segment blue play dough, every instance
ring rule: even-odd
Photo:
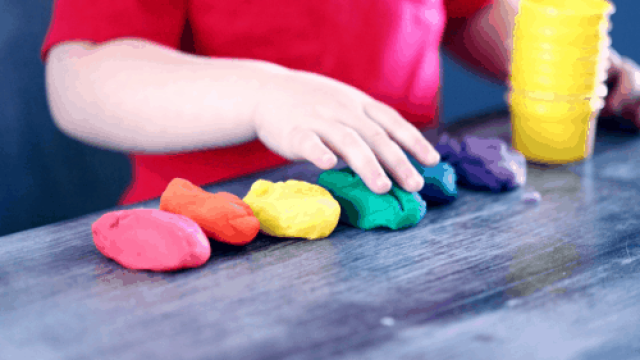
[[[424,180],[424,186],[418,193],[426,202],[434,204],[445,204],[454,201],[458,195],[456,182],[457,178],[454,168],[447,162],[441,162],[433,167],[428,167],[421,164],[412,155],[406,154],[410,161]]]
[[[412,193],[418,204],[420,209],[420,217],[421,219],[425,217],[427,212],[427,204],[426,202],[419,193]]]

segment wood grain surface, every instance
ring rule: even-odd
[[[557,360],[640,359],[640,139],[634,135],[604,131],[599,132],[593,159],[580,163],[550,168],[529,166],[526,188],[500,194],[460,190],[460,198],[451,205],[430,209],[419,226],[401,231],[365,231],[340,225],[328,239],[313,241],[279,239],[262,235],[243,249],[214,243],[211,260],[201,268],[173,273],[155,273],[127,270],[102,256],[92,243],[90,225],[101,213],[0,238],[0,359],[493,359],[552,359]],[[205,188],[211,192],[228,191],[243,197],[256,179],[315,181],[320,171],[310,164],[302,163]],[[460,123],[449,129],[454,135],[476,134],[509,138],[508,113],[498,113]],[[527,192],[538,190],[543,200],[535,205],[522,200]],[[140,206],[157,209],[157,200]]]

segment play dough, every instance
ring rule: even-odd
[[[463,139],[460,153],[457,160],[454,164],[460,185],[476,189],[497,192],[508,190],[524,185],[526,181],[526,161],[523,155],[514,150],[510,150],[505,142],[497,138],[483,138],[468,136]]]
[[[320,174],[318,184],[327,189],[341,205],[342,209],[341,220],[353,226],[366,230],[381,227],[386,227],[394,230],[414,226],[426,215],[426,204],[417,193],[409,193],[402,189],[395,183],[387,194],[376,194],[367,187],[358,175],[348,168],[338,170],[327,170]]]
[[[170,213],[155,209],[136,209],[111,212],[104,215],[92,224],[93,240],[98,250],[107,257],[114,260],[126,268],[142,270],[163,271],[168,271],[201,266],[209,259],[211,252],[210,244],[206,236],[199,226],[192,220],[184,216]]]
[[[163,193],[160,200],[160,209],[173,213],[183,215],[195,221],[203,230],[206,235],[218,241],[234,245],[244,245],[252,241],[260,230],[260,223],[253,213],[250,207],[235,195],[226,192],[210,193],[184,179],[175,178],[171,181]]]
[[[340,205],[327,190],[317,185],[295,180],[274,183],[266,180],[257,180],[243,199],[251,208],[260,222],[260,227],[263,232],[275,237],[290,237],[312,239],[324,238],[330,235],[337,226],[340,216]]]
[[[412,164],[424,179],[424,187],[419,191],[419,195],[429,204],[445,204],[454,201],[458,196],[456,183],[457,179],[454,168],[448,162],[441,162],[433,167],[424,166],[420,162],[408,153],[407,156]]]
[[[461,147],[459,143],[456,139],[450,137],[447,133],[443,133],[435,147],[436,151],[438,151],[441,157],[441,162],[446,162],[454,166],[457,162],[461,151]]]

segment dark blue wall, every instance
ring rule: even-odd
[[[478,78],[451,60],[445,57],[443,63],[444,72],[443,91],[443,111],[442,115],[444,122],[452,122],[459,118],[498,107],[506,107],[503,97],[506,88],[499,86]],[[640,0],[620,0],[614,2],[618,11],[612,16],[613,28],[611,32],[613,46],[621,55],[625,55],[640,63]]]
[[[119,195],[125,188],[130,175],[129,163],[124,155],[94,149],[72,140],[60,133],[54,125],[48,112],[44,87],[44,69],[39,57],[39,50],[48,26],[52,0],[0,0],[0,235],[89,213],[115,205]]]

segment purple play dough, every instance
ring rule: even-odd
[[[496,138],[483,138],[468,136],[463,139],[457,161],[454,165],[462,185],[473,188],[498,192],[515,188],[524,185],[526,181],[526,161],[523,155],[516,151],[510,149],[504,141]]]
[[[454,165],[457,163],[459,155],[461,151],[461,147],[459,143],[454,139],[450,137],[447,133],[443,133],[435,147],[436,151],[438,151],[441,156],[441,161]]]
[[[509,148],[505,142],[498,138],[483,138],[472,136],[465,137],[461,143],[444,132],[434,148],[440,153],[442,161],[450,163],[455,169],[458,176],[458,182],[463,186],[481,190],[487,190],[498,192],[515,188],[524,185],[526,181],[526,160],[522,154]]]

